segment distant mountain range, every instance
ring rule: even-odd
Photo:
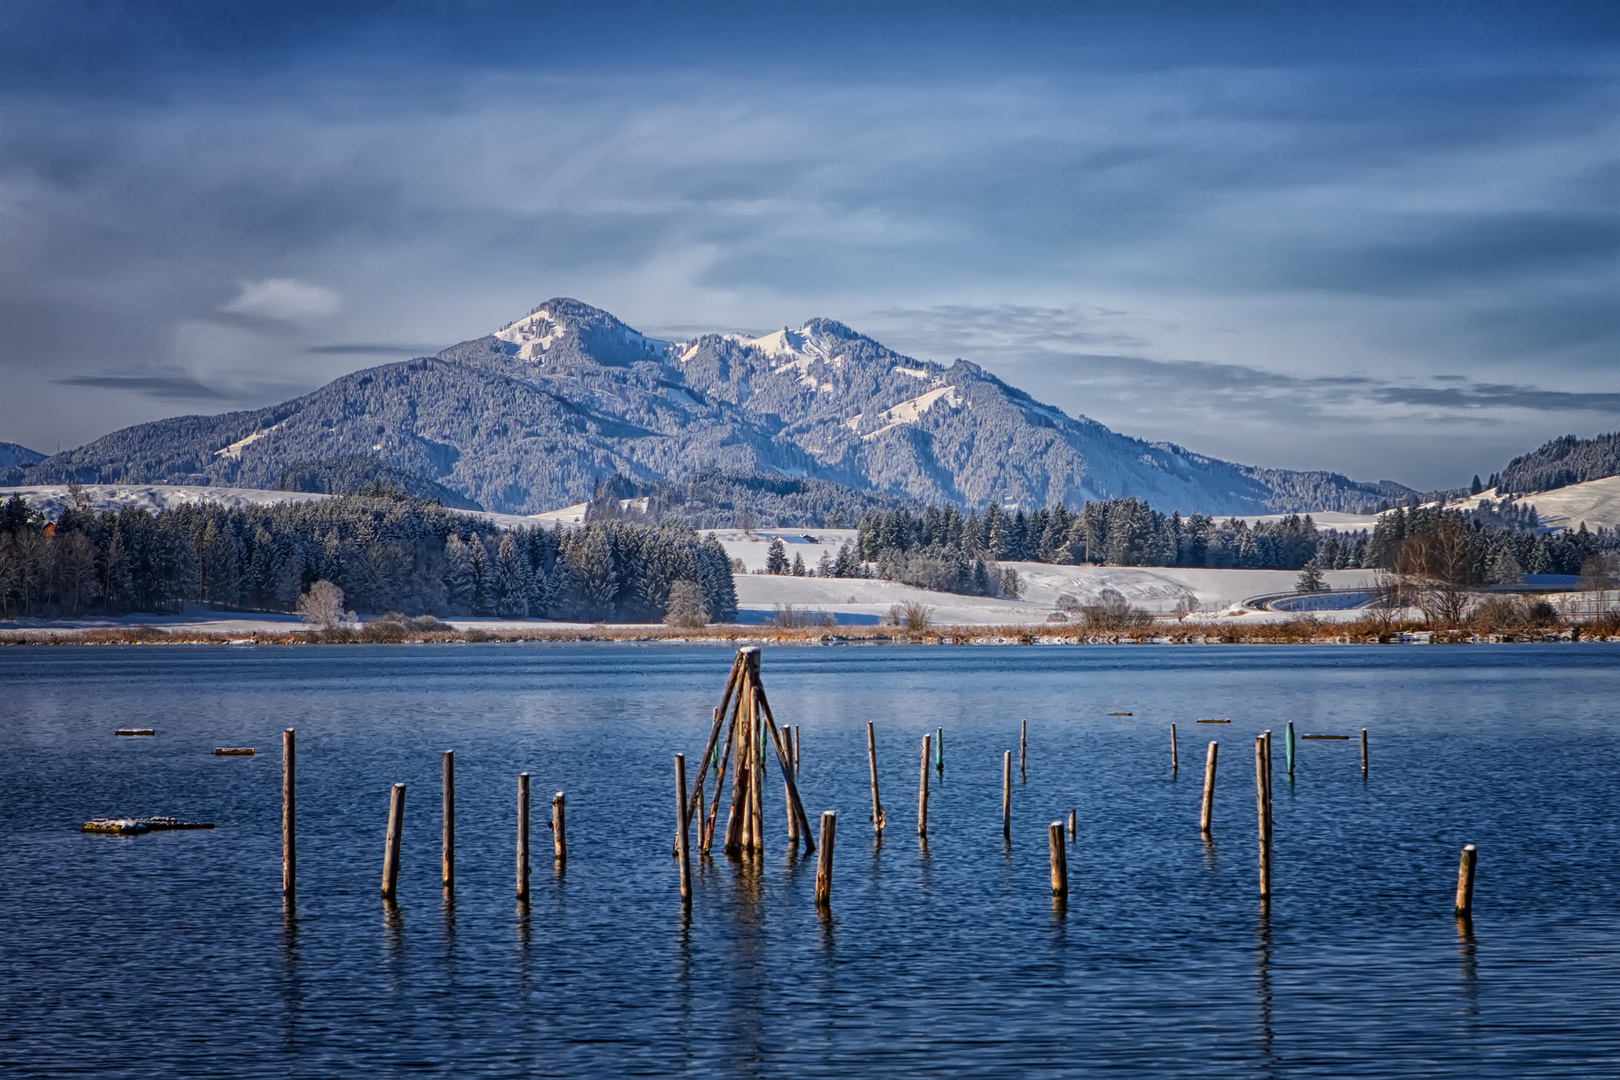
[[[1250,467],[1119,434],[1093,420],[1069,416],[961,359],[948,367],[905,357],[835,321],[819,319],[758,338],[715,333],[676,343],[647,338],[607,313],[575,300],[554,298],[505,328],[424,358],[353,372],[306,396],[258,410],[168,419],[120,430],[79,448],[0,470],[0,480],[14,484],[79,482],[202,484],[273,488],[352,472],[355,456],[370,457],[497,512],[534,513],[586,500],[599,480],[617,473],[642,482],[678,480],[699,468],[814,478],[862,491],[978,506],[994,500],[1031,507],[1134,495],[1161,509],[1214,514],[1368,510],[1414,493],[1395,482],[1360,483],[1337,474]]]
[[[10,469],[18,469],[29,466],[44,460],[46,456],[16,443],[0,442],[0,475]]]

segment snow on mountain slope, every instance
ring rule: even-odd
[[[0,469],[29,466],[43,460],[46,456],[19,444],[7,442],[0,442]]]

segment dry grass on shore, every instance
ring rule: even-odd
[[[590,642],[813,645],[818,644],[1368,644],[1400,642],[1403,634],[1430,632],[1423,623],[1370,620],[1339,624],[1304,616],[1285,621],[1265,623],[1160,623],[1114,631],[1098,631],[1076,625],[942,626],[919,632],[889,626],[784,628],[771,626],[712,625],[698,629],[667,627],[597,625],[590,627],[413,630],[387,623],[327,631],[305,630],[224,633],[186,629],[166,630],[148,626],[70,630],[35,629],[0,631],[0,645],[251,644],[282,645],[347,644],[416,644]],[[1434,643],[1473,643],[1608,640],[1620,639],[1620,620],[1610,618],[1597,623],[1555,625],[1539,627],[1473,625],[1459,630],[1432,630]]]

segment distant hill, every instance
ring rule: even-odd
[[[495,512],[528,514],[586,501],[601,479],[621,473],[637,484],[680,483],[700,468],[814,480],[876,495],[978,506],[994,501],[1032,507],[1133,495],[1160,509],[1217,514],[1368,510],[1411,491],[1393,483],[1366,484],[1336,474],[1248,467],[1119,434],[1090,419],[1070,417],[962,359],[947,366],[907,358],[839,323],[821,318],[755,339],[714,333],[676,344],[646,337],[600,309],[557,298],[494,333],[452,346],[435,356],[355,372],[303,397],[264,409],[170,419],[128,428],[25,468],[16,483],[163,483],[271,487],[302,463],[365,456],[431,481]]]
[[[1620,474],[1620,431],[1584,439],[1569,435],[1550,441],[1530,453],[1514,458],[1500,474],[1493,476],[1491,486],[1504,493],[1521,494],[1542,492]]]
[[[0,441],[0,484],[10,483],[6,478],[11,472],[44,460],[46,456],[19,444]]]

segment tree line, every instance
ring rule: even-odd
[[[0,507],[0,611],[9,616],[177,611],[187,601],[202,601],[228,609],[291,611],[314,583],[325,580],[341,588],[347,603],[361,612],[549,618],[588,621],[657,621],[665,616],[676,583],[689,582],[693,588],[675,590],[688,620],[694,598],[709,621],[734,621],[737,607],[730,562],[718,540],[678,526],[651,527],[616,521],[594,522],[580,529],[500,528],[484,519],[411,498],[359,496],[231,509],[216,505],[185,505],[153,513],[133,508],[98,513],[81,505],[64,510],[56,523],[47,523],[18,495]]]

